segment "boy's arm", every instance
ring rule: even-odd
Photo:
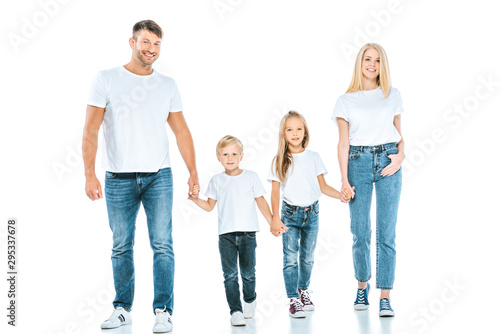
[[[333,198],[340,199],[340,192],[335,189],[327,184],[326,182],[323,174],[317,176],[320,187],[322,193],[328,196]]]
[[[261,197],[256,198],[256,203],[260,211],[270,225],[271,225],[273,216],[267,202],[263,196],[259,196]]]
[[[194,198],[190,197],[189,199],[191,200],[198,206],[204,210],[209,212],[212,211],[215,206],[217,202],[216,200],[209,198],[206,200],[205,200],[198,198]]]

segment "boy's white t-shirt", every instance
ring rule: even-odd
[[[358,91],[344,94],[339,97],[333,110],[332,120],[337,124],[337,117],[345,119],[349,124],[349,137],[350,145],[357,146],[375,146],[393,142],[398,142],[402,139],[393,122],[395,116],[403,112],[402,101],[399,90],[395,88],[391,88],[388,96],[384,99],[384,94],[382,89],[380,87],[370,90]]]
[[[218,235],[233,232],[240,232],[259,231],[259,227],[255,199],[264,195],[265,191],[263,186],[258,176],[255,172],[247,170],[243,170],[239,175],[233,176],[228,175],[224,172],[214,175],[209,182],[205,195],[208,197],[217,201],[218,211]]]
[[[174,80],[155,71],[151,75],[143,76],[134,74],[122,66],[98,72],[92,83],[87,105],[105,108],[103,123],[104,145],[102,160],[102,166],[106,171],[117,172],[155,172],[162,168],[170,167],[169,146],[166,128],[166,122],[170,112],[177,112],[182,111],[182,104],[178,88]]]
[[[272,163],[268,178],[269,182],[275,181],[279,182],[283,200],[292,205],[304,207],[312,204],[319,199],[321,195],[321,191],[317,176],[328,173],[318,153],[306,149],[302,153],[292,154],[293,162],[287,172],[287,179],[285,184],[281,182],[275,172],[275,162]]]

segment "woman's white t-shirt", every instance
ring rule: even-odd
[[[217,201],[218,211],[218,229],[219,235],[232,232],[240,232],[259,231],[259,227],[255,199],[264,195],[265,191],[263,186],[258,176],[254,171],[244,170],[239,175],[233,176],[229,176],[224,172],[214,175],[209,182],[205,195],[208,197]]]
[[[357,146],[374,146],[394,142],[398,142],[402,139],[393,122],[395,116],[403,112],[402,102],[399,90],[395,88],[391,88],[388,96],[384,99],[384,94],[382,89],[379,87],[372,90],[365,90],[343,94],[337,100],[332,116],[332,120],[337,124],[337,117],[345,119],[349,124],[349,139],[350,145]]]
[[[318,153],[306,149],[302,153],[293,154],[293,163],[289,168],[287,172],[287,179],[285,184],[281,182],[275,172],[275,162],[272,163],[268,176],[268,182],[276,181],[280,183],[280,187],[282,195],[282,199],[289,204],[302,207],[309,206],[319,199],[321,192],[317,176],[328,173]]]

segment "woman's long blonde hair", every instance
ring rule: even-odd
[[[302,121],[304,125],[304,137],[302,143],[302,147],[305,148],[307,147],[309,140],[309,132],[306,120],[301,114],[296,111],[289,111],[281,120],[279,130],[279,137],[278,150],[277,154],[273,160],[273,164],[275,161],[275,174],[279,179],[283,183],[285,183],[287,178],[286,175],[289,168],[293,163],[293,158],[292,154],[289,149],[288,144],[286,140],[285,131],[286,122],[290,119],[295,117]]]
[[[391,86],[391,81],[387,56],[384,49],[378,44],[374,43],[367,43],[360,49],[357,55],[352,78],[351,82],[348,89],[347,89],[346,93],[355,92],[363,89],[363,82],[362,65],[365,52],[369,49],[374,49],[379,53],[380,59],[380,67],[379,74],[377,78],[377,85],[381,88],[384,93],[384,98],[388,96]]]

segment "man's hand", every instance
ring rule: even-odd
[[[188,180],[189,191],[188,193],[189,197],[193,197],[198,195],[200,189],[199,184],[199,182],[197,174],[193,175],[192,173]],[[194,187],[196,186],[197,188]]]
[[[91,176],[86,176],[86,181],[85,188],[87,196],[93,201],[98,199],[103,198],[103,194],[100,182],[99,181],[95,175]]]

